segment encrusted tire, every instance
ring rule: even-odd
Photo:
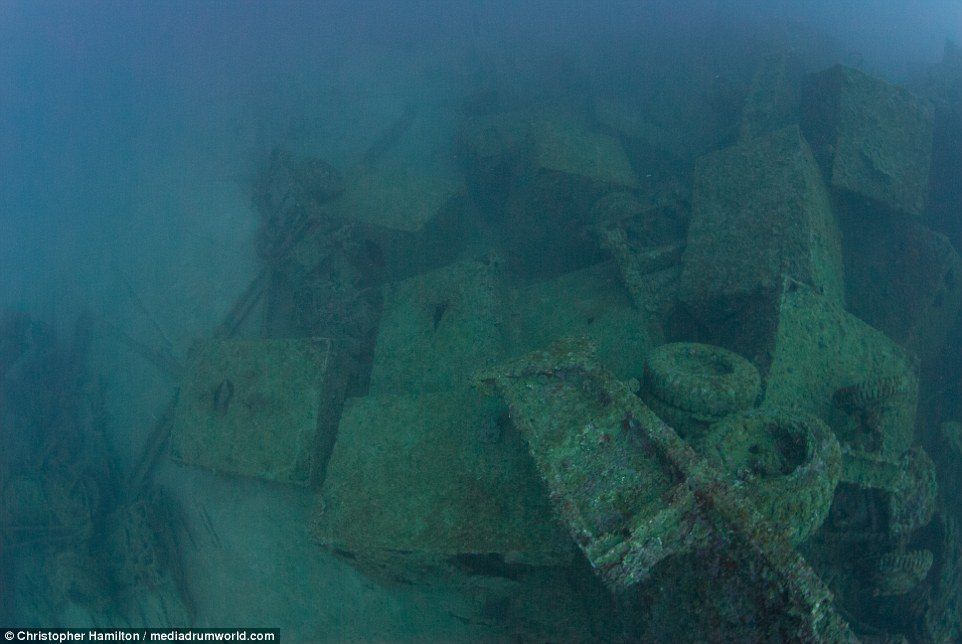
[[[932,566],[934,558],[931,551],[923,549],[905,551],[894,551],[886,554],[881,557],[876,567],[876,594],[883,596],[903,595],[914,589],[924,580]]]
[[[673,407],[654,396],[643,396],[644,403],[666,424],[691,445],[697,449],[710,427],[712,421],[701,420],[689,412]]]
[[[747,359],[720,347],[696,343],[673,343],[660,346],[652,351],[645,365],[645,384],[651,394],[673,407],[704,418],[717,419],[731,413],[751,408],[760,393],[760,377],[757,369]]]
[[[833,402],[839,409],[850,412],[864,409],[891,399],[907,395],[910,390],[910,383],[904,375],[894,375],[863,381],[838,389],[833,396]]]
[[[915,432],[918,386],[914,377],[909,372],[861,381],[838,389],[833,395],[833,405],[849,418],[839,420],[836,431],[840,439],[854,449],[878,454],[886,458],[898,458],[911,448]]]
[[[840,447],[831,429],[816,417],[789,410],[767,409],[732,415],[713,425],[704,442],[704,450],[707,456],[734,479],[736,487],[744,490],[759,511],[776,526],[782,528],[793,543],[799,543],[817,529],[827,516],[842,469]]]

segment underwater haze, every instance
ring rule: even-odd
[[[750,1],[387,0],[311,2],[25,2],[0,2],[0,628],[266,628],[288,642],[389,641],[961,641],[962,634],[962,1]]]

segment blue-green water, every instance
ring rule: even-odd
[[[0,627],[278,627],[283,641],[771,641],[803,636],[810,602],[772,552],[791,553],[844,628],[866,640],[958,641],[962,620],[959,461],[962,457],[962,279],[962,7],[956,2],[512,2],[468,0],[452,2],[0,2]],[[556,355],[546,368],[502,366],[568,337],[587,338],[604,378],[589,378]],[[632,408],[636,400],[659,416],[722,482],[720,493],[649,432]],[[809,462],[820,490],[810,505],[769,503],[754,493],[774,481],[782,500],[810,493],[787,477]],[[685,530],[664,531],[624,558],[659,503],[676,511]],[[776,423],[756,423],[774,409],[787,427],[825,424],[828,457]],[[635,468],[635,458],[655,468],[637,488],[604,473]],[[525,378],[544,395],[529,400],[506,383]],[[567,432],[572,440],[551,452],[541,432]],[[692,342],[711,345],[710,360],[677,348]],[[780,535],[758,546],[758,532],[770,524]],[[629,583],[610,571],[638,571]],[[755,518],[735,521],[735,506]]]

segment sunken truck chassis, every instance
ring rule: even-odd
[[[749,577],[759,609],[776,629],[802,641],[856,641],[853,633],[834,607],[831,592],[789,542],[786,530],[770,524],[718,469],[696,453],[624,384],[600,367],[587,340],[565,340],[479,375],[481,385],[497,390],[508,402],[512,420],[523,434],[555,508],[589,562],[613,592],[619,593],[650,579],[657,563],[676,555],[723,550],[730,569]],[[719,592],[725,592],[723,579]]]

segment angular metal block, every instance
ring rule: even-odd
[[[802,128],[831,186],[859,196],[868,198],[893,210],[917,216],[922,213],[927,195],[933,136],[933,108],[906,90],[842,65],[837,65],[806,78],[802,101]]]
[[[348,400],[320,498],[315,528],[316,540],[375,577],[416,583],[437,583],[438,573],[452,573],[505,576],[517,565],[540,566],[567,565],[574,550],[561,528],[552,519],[548,501],[519,434],[511,427],[499,403],[468,390],[416,395],[380,395]]]
[[[840,238],[826,188],[808,145],[796,125],[707,155],[697,161],[688,241],[684,254],[679,298],[705,323],[727,323],[731,315],[760,306],[771,315],[777,307],[778,293],[784,275],[819,288],[830,298],[841,301],[843,292],[842,261]]]
[[[899,402],[909,407],[908,417],[913,419],[918,387],[912,364],[906,352],[882,333],[849,313],[841,306],[802,284],[787,279],[777,317],[772,362],[766,385],[765,404],[799,409],[813,414],[832,425],[843,444],[858,444],[866,438],[858,435],[857,429],[845,419],[845,413],[833,407],[833,395],[837,390],[869,379],[896,376],[905,379],[910,392]],[[914,425],[910,423],[898,432],[879,437],[883,451],[901,454],[911,442]]]
[[[640,378],[645,358],[652,347],[660,342],[653,316],[635,307],[619,282],[616,268],[609,261],[588,268],[566,274],[549,280],[527,283],[513,290],[510,321],[512,356],[547,346],[560,338],[577,333],[584,333],[598,346],[599,358],[619,378]]]
[[[507,342],[503,321],[503,292],[499,262],[493,258],[479,261],[462,261],[391,285],[386,289],[384,307],[373,360],[370,390],[372,394],[416,393],[447,390],[467,383],[476,369],[487,366],[504,357]]]
[[[743,107],[740,126],[740,140],[745,141],[768,134],[798,121],[798,116],[803,68],[801,59],[789,50],[763,56],[754,75]]]
[[[329,415],[337,389],[330,376],[331,344],[328,339],[274,339],[270,340],[210,340],[201,342],[192,349],[173,419],[171,454],[176,461],[225,473],[255,477],[277,482],[308,486],[326,459],[325,446],[329,449],[334,430]]]

